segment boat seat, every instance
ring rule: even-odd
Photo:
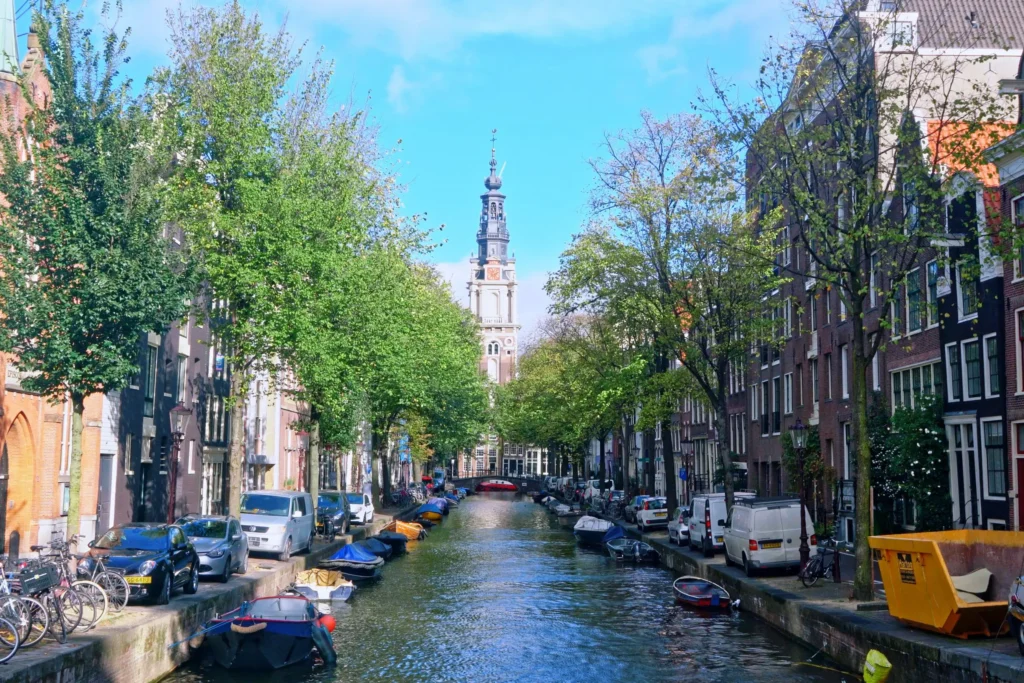
[[[308,620],[308,608],[309,602],[304,598],[291,598],[277,597],[268,599],[257,600],[253,602],[247,616],[257,618],[304,621]]]
[[[963,591],[958,590],[957,593],[959,600],[964,603],[973,604],[982,603],[985,601],[977,595]]]
[[[965,575],[950,577],[955,588],[958,592],[972,594],[976,596],[981,596],[988,592],[993,574],[987,568],[982,568]]]

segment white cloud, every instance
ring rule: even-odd
[[[393,69],[388,81],[386,90],[388,102],[394,107],[397,112],[405,113],[407,104],[406,97],[412,86],[406,77],[404,68],[400,65],[396,65]]]

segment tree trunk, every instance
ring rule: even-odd
[[[228,476],[228,514],[240,518],[240,499],[245,460],[245,441],[244,428],[245,390],[242,373],[232,370],[230,384],[230,400],[232,404],[230,420],[230,438],[228,456],[229,461]]]
[[[569,476],[569,466],[568,457],[565,451],[560,449],[561,461],[561,477],[565,477]]]
[[[82,474],[82,437],[84,425],[84,395],[72,393],[71,398],[73,411],[72,415],[71,450],[69,467],[70,471],[69,494],[69,508],[67,522],[67,530],[65,538],[69,543],[72,536],[80,532],[80,501]]]
[[[385,441],[386,445],[385,456],[382,463],[381,502],[382,506],[386,506],[390,501],[390,497],[392,488],[391,483],[391,469],[393,465],[392,446],[390,438]]]
[[[735,497],[734,484],[734,479],[732,474],[733,464],[728,441],[728,431],[726,427],[728,423],[727,404],[725,393],[721,392],[716,408],[716,426],[718,446],[718,450],[724,474],[723,479],[726,504],[726,510],[731,511]],[[725,385],[720,383],[720,387]]]
[[[666,440],[664,436],[667,430],[664,427],[662,431],[663,437],[662,441],[665,476],[665,488],[666,502],[669,514],[677,508],[678,502],[676,488],[677,474],[675,468],[674,454],[672,448],[671,439]]]
[[[387,441],[387,430],[381,426],[377,426],[372,429],[372,435],[373,443],[370,451],[371,455],[371,493],[372,499],[376,502],[381,501],[381,486],[380,471],[382,466],[386,467]]]
[[[311,412],[312,421],[309,438],[308,461],[307,471],[308,473],[308,489],[315,507],[318,501],[320,481],[320,452],[318,415],[316,411]]]
[[[632,449],[633,441],[632,434],[627,421],[623,418],[621,429],[622,433],[621,448],[621,461],[622,483],[623,497],[627,502],[630,498],[631,491],[630,468],[630,464],[632,456]]]
[[[655,491],[655,469],[654,465],[655,441],[655,435],[653,427],[644,431],[644,469],[646,476],[646,494],[653,496]]]
[[[851,316],[854,322],[852,333],[852,365],[851,378],[852,437],[856,451],[856,517],[854,598],[861,601],[871,601],[874,596],[872,577],[872,562],[868,539],[873,531],[870,527],[871,513],[871,455],[867,426],[867,389],[866,372],[869,362],[865,355],[866,348],[864,331],[859,310],[851,310]]]
[[[603,492],[605,488],[605,483],[607,479],[606,459],[605,452],[606,435],[603,432],[599,440],[599,477],[600,481],[599,486],[599,490]]]

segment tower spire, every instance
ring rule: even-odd
[[[507,263],[509,237],[506,226],[506,215],[504,211],[505,196],[500,191],[502,180],[497,172],[496,149],[496,139],[497,129],[492,129],[491,145],[490,173],[484,182],[487,192],[481,195],[482,209],[477,237],[479,248],[479,259],[481,263],[492,261],[497,261],[503,264]]]
[[[17,41],[15,0],[0,0],[0,74],[7,74],[13,76],[17,74],[19,62]]]

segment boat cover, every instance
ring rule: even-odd
[[[378,539],[372,537],[367,539],[361,540],[352,545],[361,546],[376,556],[386,557],[390,556],[393,551],[390,545],[385,543]]]
[[[343,560],[353,562],[375,563],[381,560],[377,556],[359,545],[353,544],[346,544],[335,553],[328,559],[335,560]]]
[[[612,523],[602,519],[590,516],[582,516],[574,527],[574,530],[591,531],[606,531],[612,526]]]
[[[433,497],[427,500],[427,505],[433,505],[437,507],[442,511],[447,507],[448,507],[449,503],[445,498],[437,497]]]
[[[611,526],[602,538],[602,542],[606,543],[608,542],[625,536],[623,528],[617,525]]]
[[[397,545],[405,546],[409,539],[406,535],[392,531],[383,531],[372,538],[377,539],[392,546]]]
[[[428,503],[421,506],[416,512],[417,515],[419,515],[432,512],[436,514],[443,514],[443,510],[439,507],[430,503]]]

